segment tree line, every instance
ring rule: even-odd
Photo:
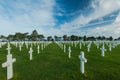
[[[6,39],[10,41],[28,41],[26,40],[32,41],[36,41],[41,40],[45,38],[43,34],[38,34],[37,30],[33,30],[31,34],[30,33],[30,36],[28,32],[24,33],[18,32],[12,35],[13,34],[8,35],[7,37],[3,35],[0,36],[1,39]]]
[[[11,41],[46,41],[44,40],[49,41],[79,41],[77,40],[89,41],[104,40],[108,40],[112,41],[113,39],[113,37],[112,36],[108,37],[103,36],[93,37],[95,36],[88,37],[84,35],[85,36],[81,36],[71,35],[72,36],[63,35],[62,37],[58,36],[55,35],[54,37],[50,36],[48,36],[45,40],[45,36],[42,34],[40,34],[36,31],[38,30],[33,30],[31,34],[27,33],[29,32],[24,33],[18,32],[13,35],[11,35],[11,34],[6,37],[7,36],[2,35],[1,34],[0,39],[5,39]]]

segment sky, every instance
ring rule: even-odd
[[[21,32],[23,33],[28,32],[31,34],[32,31],[36,29],[40,35],[41,34],[42,34],[46,36],[52,36],[56,35],[59,36],[68,35],[72,35],[85,36],[83,35],[90,36],[105,36],[107,37],[112,36],[115,38],[120,37],[120,0],[0,0],[0,35],[5,35],[14,34],[17,32]]]

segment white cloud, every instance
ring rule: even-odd
[[[44,31],[48,31],[46,30],[52,28],[55,26],[54,11],[53,13],[54,7],[56,4],[54,0],[38,0],[38,2],[36,3],[32,2],[32,0],[30,1],[31,0],[27,1],[29,0],[23,1],[18,0],[16,1],[9,1],[7,2],[2,0],[1,2],[0,0],[0,24],[1,22],[0,27],[0,34],[5,34],[5,35],[17,32],[31,32],[31,30],[36,29],[39,31],[41,32],[39,33],[44,33]],[[6,7],[7,7],[10,6],[7,11]],[[1,5],[3,4],[7,6],[5,6]],[[8,11],[8,13],[5,12]]]
[[[20,1],[22,0],[14,1],[15,0],[6,2],[3,0],[1,0],[0,3],[0,34],[10,34],[10,33],[14,34],[14,32],[30,32],[34,29],[37,29],[39,32],[48,36],[49,35],[59,35],[61,36],[65,34],[69,35],[73,34],[90,35],[112,35],[116,37],[118,37],[120,34],[120,30],[119,26],[120,24],[116,23],[117,24],[110,24],[106,26],[100,27],[84,30],[82,28],[88,25],[89,22],[96,19],[100,18],[102,22],[96,23],[91,24],[90,26],[102,23],[103,22],[108,22],[106,21],[102,21],[103,17],[115,11],[120,10],[120,0],[93,0],[90,7],[94,8],[93,9],[93,11],[86,16],[85,16],[81,14],[75,19],[70,22],[65,22],[63,25],[62,23],[59,27],[61,28],[57,29],[55,28],[56,22],[55,18],[54,17],[54,8],[56,7],[56,3],[55,0],[38,0],[38,2],[34,3],[33,4],[32,0],[28,0]],[[4,12],[6,11],[6,8],[1,4],[4,4],[9,5],[11,9],[8,9],[8,13]],[[112,22],[119,22],[120,18],[120,14],[118,14],[116,20]],[[60,13],[56,14],[60,16],[67,15],[62,13]],[[62,11],[61,7],[60,9],[63,13],[64,11],[64,10]]]
[[[92,31],[92,29],[88,30],[85,30],[82,32],[83,31],[79,29],[81,29],[87,25],[88,25],[89,22],[96,19],[101,18],[114,12],[115,11],[120,10],[120,0],[95,0],[91,2],[91,7],[93,7],[93,9],[94,9],[92,13],[91,13],[87,16],[80,15],[79,17],[70,22],[68,22],[64,24],[61,25],[61,31],[63,31],[67,33],[72,32],[82,33],[84,35],[86,35],[88,32],[88,35],[100,35],[103,34],[108,35],[112,35],[116,37],[116,35],[118,36],[119,35],[119,31],[115,31],[119,28],[118,27],[117,25],[119,24],[115,25],[117,27],[113,27],[115,26],[113,24],[106,26],[101,27],[93,29]],[[109,21],[104,21],[97,23],[94,24],[98,24],[104,22],[112,21],[114,22],[113,20],[107,20]],[[118,18],[115,20],[118,21],[120,19],[118,15]],[[91,24],[91,25],[95,25],[93,24],[95,23]],[[90,31],[90,34],[89,33],[88,31]],[[107,27],[110,26],[112,27]],[[118,35],[116,34],[118,33]],[[92,34],[93,33],[95,34]]]
[[[100,36],[98,35],[103,36],[109,36],[107,37],[112,36],[115,38],[119,37],[120,33],[120,23],[114,23],[112,24],[100,27],[93,28],[88,30],[87,33],[88,31],[88,35],[91,35]]]
[[[116,23],[120,22],[120,13],[119,13],[115,20]]]

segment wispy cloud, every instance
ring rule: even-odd
[[[104,35],[110,35],[112,34],[115,38],[117,34],[117,36],[117,38],[119,34],[118,34],[115,33],[118,28],[117,26],[120,24],[113,25],[113,24],[106,25],[104,26],[103,24],[103,27],[96,28],[96,27],[94,28],[90,27],[92,26],[100,24],[107,22],[110,22],[111,21],[112,24],[115,20],[110,20],[105,21],[103,20],[100,22],[89,24],[89,22],[93,21],[93,20],[101,18],[110,14],[114,12],[115,11],[120,10],[120,0],[115,0],[117,1],[113,0],[93,0],[91,3],[90,7],[94,8],[93,9],[92,13],[88,14],[88,16],[84,16],[84,13],[82,16],[80,13],[79,17],[78,17],[72,21],[70,22],[65,23],[61,25],[61,30],[67,33],[72,32],[70,33],[74,32],[73,33],[75,32],[75,34],[78,33],[76,34],[80,33],[80,35],[95,35],[95,34],[99,35],[103,35],[103,33],[105,33]],[[83,28],[83,27],[87,27],[85,26],[90,26],[89,28],[89,29],[84,30]],[[117,21],[119,21],[119,18],[116,18]],[[110,28],[107,26],[111,26]],[[114,15],[117,16],[119,15]],[[82,28],[83,30],[81,30]],[[113,31],[114,29],[114,33]],[[118,31],[116,32],[118,33]],[[107,29],[108,28],[110,29]]]
[[[34,29],[37,29],[38,31],[46,36],[51,35],[59,35],[61,36],[65,34],[69,35],[74,34],[83,36],[84,35],[97,35],[95,36],[102,35],[106,36],[105,35],[109,36],[111,35],[115,37],[118,37],[120,34],[120,27],[119,29],[120,23],[119,25],[120,18],[120,14],[113,14],[115,13],[113,12],[117,11],[120,13],[120,0],[91,0],[91,2],[81,13],[81,10],[78,10],[75,12],[67,14],[63,7],[59,7],[59,4],[54,0],[0,0],[0,34],[13,34],[16,32],[30,32]],[[66,22],[59,23],[59,20],[56,19],[55,16],[63,17],[64,16],[69,16],[68,18],[69,19],[72,19],[67,21],[66,20],[62,20]],[[109,19],[109,18],[105,20],[104,18],[105,16],[114,17],[116,18],[112,19]],[[108,23],[106,22],[110,22],[111,23],[107,24],[101,26],[101,24]],[[97,22],[95,22],[92,23],[90,22],[95,21]],[[71,18],[69,18],[69,17],[73,17]],[[59,19],[61,20],[63,19]],[[95,20],[99,20],[97,21]],[[110,15],[111,14],[113,15]],[[96,27],[93,27],[94,26]]]
[[[54,12],[53,13],[54,7],[56,4],[54,0],[37,0],[37,2],[34,2],[33,0],[29,0],[21,1],[23,0],[18,0],[14,1],[16,0],[7,1],[1,0],[0,3],[0,23],[2,24],[0,24],[2,31],[1,29],[0,34],[4,34],[7,33],[7,34],[19,31],[24,32],[29,32],[34,29],[36,29],[41,32],[39,33],[44,33],[45,30],[50,28],[54,26],[55,25]],[[7,32],[8,27],[9,29]]]

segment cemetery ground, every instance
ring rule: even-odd
[[[39,55],[37,52],[37,46],[33,45],[33,60],[29,60],[29,51],[30,45],[28,49],[27,50],[24,44],[21,51],[20,52],[18,47],[16,48],[15,46],[11,44],[11,53],[13,56],[13,58],[16,58],[16,61],[13,65],[13,78],[10,80],[120,80],[120,45],[116,46],[118,47],[112,49],[112,51],[109,51],[107,46],[106,48],[107,50],[104,57],[101,56],[101,52],[99,48],[98,50],[93,43],[90,50],[90,52],[87,52],[87,50],[86,46],[82,46],[82,49],[79,48],[79,44],[77,44],[77,47],[71,46],[71,50],[72,50],[71,54],[71,58],[68,58],[68,50],[69,44],[66,44],[67,46],[65,54],[64,51],[54,42],[50,43],[43,51],[41,49]],[[6,60],[7,51],[6,48],[7,48],[7,44],[0,48],[0,66],[1,64],[0,71],[0,80],[6,80],[7,78],[6,76],[7,68],[2,68],[2,62],[3,64]],[[78,57],[81,51],[84,51],[85,55],[86,60],[87,58],[87,63],[85,63],[85,73],[84,75],[80,73],[80,60]],[[101,45],[100,46],[101,48]]]

